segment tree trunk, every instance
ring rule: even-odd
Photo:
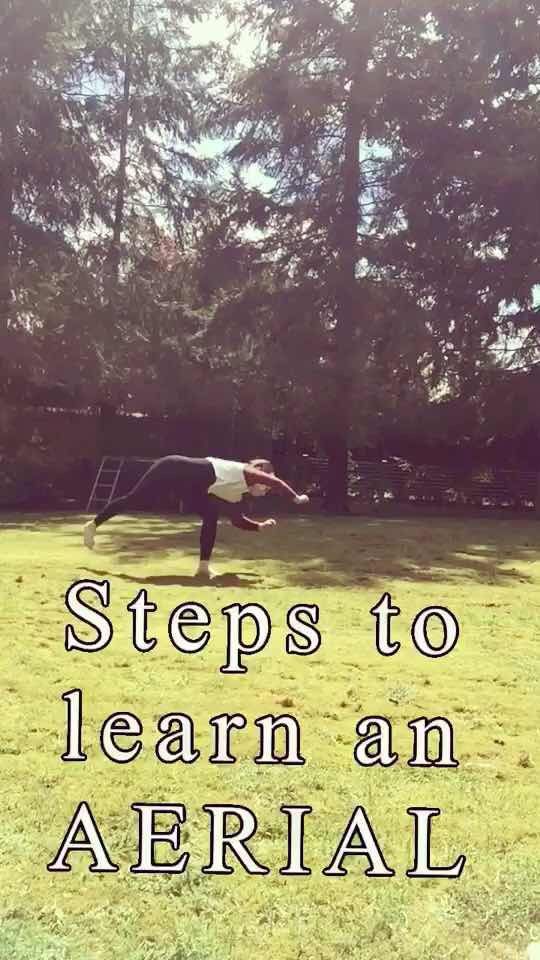
[[[17,119],[15,109],[17,90],[12,83],[3,83],[2,95],[6,98],[6,108],[4,121],[0,130],[0,334],[5,334],[7,330],[12,298],[11,265],[11,253],[14,203],[14,189]]]
[[[118,281],[121,256],[121,245],[124,217],[127,176],[127,152],[129,129],[129,121],[131,94],[133,36],[135,0],[129,0],[127,30],[124,60],[124,76],[120,136],[119,162],[116,179],[117,184],[112,238],[109,256],[111,271],[114,281]]]
[[[119,456],[116,439],[116,408],[112,403],[103,402],[99,404],[97,412],[98,416],[98,448],[99,460],[106,456]]]
[[[5,63],[8,69],[4,73],[0,90],[0,98],[5,105],[0,132],[0,337],[7,333],[12,297],[11,266],[11,250],[14,200],[14,182],[17,135],[17,109],[19,89],[19,72],[8,59]],[[0,349],[0,363],[4,366],[6,362],[3,343]],[[8,3],[9,15],[14,15],[13,5]]]
[[[327,442],[328,464],[325,503],[325,509],[335,513],[348,513],[348,481],[347,470],[351,415],[352,390],[355,373],[354,364],[355,315],[357,308],[357,285],[356,276],[359,209],[360,171],[359,158],[360,126],[358,103],[358,80],[351,83],[346,119],[343,171],[343,195],[337,234],[337,244],[339,262],[336,303],[335,350],[333,406],[333,416],[334,428]]]
[[[8,326],[8,321],[11,305],[12,290],[11,283],[11,244],[13,209],[13,181],[12,170],[9,158],[3,157],[0,166],[0,332],[4,334]]]
[[[347,463],[348,459],[348,438],[336,425],[336,430],[327,440],[324,447],[328,460],[328,470],[326,475],[325,490],[323,508],[329,512],[336,514],[345,514],[349,513],[348,501]]]
[[[13,368],[11,369],[8,334],[9,321],[12,308],[12,245],[14,194],[14,136],[9,128],[4,127],[0,136],[1,151],[0,156],[0,395],[8,396],[12,389]]]

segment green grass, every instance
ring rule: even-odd
[[[250,960],[263,952],[267,960],[427,960],[520,958],[529,940],[540,939],[539,725],[540,525],[529,519],[338,519],[286,518],[268,535],[249,536],[222,525],[215,562],[224,575],[211,587],[191,580],[197,553],[197,526],[187,520],[124,518],[109,523],[92,555],[80,546],[80,516],[17,516],[2,517],[2,700],[0,857],[0,960]],[[129,804],[136,801],[185,802],[189,814],[182,841],[192,857],[185,876],[130,876],[128,867],[136,861],[136,817]],[[255,856],[273,871],[266,877],[248,877],[239,866],[233,877],[208,877],[200,872],[208,857],[208,820],[203,803],[243,803],[257,814],[260,829],[250,845]],[[73,619],[62,605],[65,591],[73,579],[110,577],[115,635],[107,650],[91,655],[64,651],[64,625]],[[225,628],[221,607],[238,601],[263,603],[272,617],[273,633],[266,650],[249,660],[246,676],[224,676]],[[90,804],[119,874],[91,876],[85,855],[74,856],[71,875],[46,872],[79,800]],[[348,858],[346,879],[322,877],[354,806],[365,806],[394,879],[367,880],[364,858]],[[411,805],[439,806],[443,812],[432,828],[435,861],[450,863],[462,852],[468,859],[461,880],[415,881],[404,878],[411,863]],[[283,711],[295,715],[302,725],[305,767],[257,767],[256,716]],[[407,766],[412,740],[407,721],[442,714],[454,723],[458,770],[413,770]],[[429,604],[445,604],[457,614],[463,632],[455,651],[441,660],[428,660],[413,649],[408,630],[415,613]],[[153,754],[158,716],[178,710],[193,716],[201,757],[194,765],[161,765]],[[391,770],[358,768],[352,757],[357,719],[372,713],[389,717],[399,761]],[[116,766],[99,752],[99,726],[111,712],[130,709],[142,719],[144,751],[132,764]],[[204,603],[212,614],[211,641],[200,655],[178,654],[167,638],[167,617],[177,604],[190,599]],[[297,602],[319,604],[322,648],[310,658],[285,655],[286,611]],[[277,872],[287,859],[282,803],[312,804],[306,823],[305,858],[312,876],[285,879]],[[63,764],[65,709],[60,694],[78,685],[84,690],[86,764]],[[209,765],[211,715],[241,710],[249,726],[235,735],[236,765]],[[375,652],[370,609],[386,590],[403,611],[393,630],[403,647],[395,657],[383,658]],[[149,622],[158,644],[150,654],[138,654],[131,645],[131,618],[124,607],[144,585],[158,609]]]

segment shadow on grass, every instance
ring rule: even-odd
[[[262,578],[250,575],[229,573],[215,576],[210,580],[195,576],[154,575],[148,576],[142,576],[92,569],[87,567],[80,568],[87,573],[106,578],[118,579],[131,583],[156,586],[170,586],[198,587],[251,587],[263,583]]]
[[[284,560],[287,564],[287,578],[291,583],[305,587],[383,583],[390,587],[393,581],[449,583],[460,579],[487,586],[517,583],[532,583],[536,578],[523,566],[540,561],[540,531],[535,521],[513,517],[506,519],[406,518],[359,518],[322,519],[310,529],[300,519],[297,538],[289,544]]]
[[[250,537],[224,523],[221,527],[218,541],[223,559],[233,567],[247,559],[264,573],[271,570],[290,585],[306,588],[364,585],[377,582],[391,585],[392,581],[433,582],[445,583],[464,579],[477,584],[492,585],[533,582],[534,576],[527,566],[540,560],[540,531],[536,521],[513,516],[507,519],[405,518],[321,518],[284,517],[274,531]],[[156,532],[156,536],[146,541],[151,550],[169,546],[168,536]],[[194,547],[199,540],[190,533],[198,528],[195,524],[181,541],[182,549]]]
[[[249,535],[233,528],[225,521],[220,524],[215,559],[233,570],[240,568],[242,573],[227,573],[211,581],[211,586],[249,586],[265,582],[266,578],[305,588],[363,585],[373,583],[391,585],[393,581],[450,583],[458,579],[488,586],[534,582],[536,575],[529,566],[540,561],[540,525],[534,519],[513,514],[506,517],[467,518],[430,516],[384,517],[337,517],[287,516],[280,518],[275,530]],[[98,563],[105,565],[112,556],[123,564],[155,561],[156,565],[178,553],[192,555],[194,564],[198,555],[200,522],[197,518],[174,515],[157,517],[139,514],[114,521],[98,532]],[[166,586],[195,586],[208,584],[195,578],[171,575],[141,577],[136,570],[119,575],[132,582]],[[81,538],[81,516],[72,515],[64,519],[63,536],[75,539]],[[32,524],[39,523],[45,532],[53,533],[60,517],[44,515],[41,519],[30,518]],[[9,520],[18,527],[13,515]]]
[[[14,515],[11,511],[7,514],[0,513],[0,530],[38,530],[47,527],[49,533],[51,522],[68,522],[73,521],[73,514],[69,515],[61,515],[55,516],[51,513],[41,514],[29,514]]]

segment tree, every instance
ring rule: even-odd
[[[432,5],[425,32],[389,49],[381,140],[389,147],[386,174],[394,227],[370,253],[393,278],[414,290],[429,314],[432,339],[430,375],[433,386],[465,399],[479,397],[484,380],[502,355],[507,363],[506,342],[519,348],[525,331],[524,345],[529,361],[539,347],[534,316],[534,285],[540,281],[540,210],[529,202],[540,186],[536,157],[540,144],[540,103],[538,99],[540,24],[535,5],[524,0],[509,3],[439,3]]]
[[[10,321],[17,322],[17,311],[13,301],[12,273],[15,259],[24,249],[33,251],[61,244],[61,231],[77,226],[80,221],[82,205],[98,201],[89,131],[79,103],[69,97],[68,89],[80,81],[82,74],[78,52],[73,47],[74,30],[84,4],[77,0],[35,0],[25,3],[9,0],[0,21],[0,328],[5,339]]]
[[[182,243],[189,243],[189,221],[204,198],[207,165],[194,152],[205,95],[202,74],[208,65],[208,53],[190,42],[185,25],[204,13],[204,5],[174,0],[144,5],[137,0],[121,3],[72,0],[36,0],[20,5],[11,0],[4,18],[0,54],[2,179],[0,183],[0,279],[6,366],[10,361],[11,379],[58,377],[67,384],[80,377],[79,394],[96,401],[121,398],[130,361],[125,348],[136,339],[138,316],[130,300],[130,274],[141,259],[141,245],[157,246],[168,223]]]
[[[279,217],[268,216],[266,234],[274,232],[274,258],[289,259],[289,282],[311,277],[312,310],[328,334],[318,371],[333,374],[326,383],[330,412],[331,428],[326,437],[331,462],[329,500],[334,507],[344,506],[345,452],[358,419],[366,432],[371,417],[421,408],[446,396],[460,400],[462,429],[472,436],[480,429],[480,397],[484,378],[489,378],[502,335],[526,326],[525,348],[532,349],[536,336],[532,317],[533,285],[538,277],[538,210],[527,212],[527,197],[537,193],[538,96],[538,18],[533,4],[520,0],[510,4],[420,3],[398,4],[326,2],[242,5],[243,15],[261,38],[255,62],[235,78],[227,130],[237,138],[230,156],[241,165],[259,164],[273,180],[270,199],[281,208]]]
[[[289,283],[308,277],[312,283],[302,285],[310,296],[314,327],[325,330],[325,348],[312,358],[324,387],[325,402],[318,405],[322,439],[330,459],[327,501],[331,510],[347,510],[347,455],[355,419],[367,427],[368,413],[359,409],[359,398],[364,396],[361,383],[368,381],[372,358],[372,338],[381,318],[375,311],[381,297],[365,256],[362,232],[369,236],[371,225],[370,206],[378,199],[377,166],[368,150],[361,161],[360,146],[368,147],[374,138],[380,77],[373,69],[373,59],[387,32],[389,8],[362,0],[349,3],[288,1],[278,4],[243,4],[240,27],[247,23],[261,36],[256,62],[238,75],[232,86],[232,103],[227,114],[226,131],[237,140],[228,157],[240,165],[259,164],[273,181],[270,196],[281,217],[268,219],[266,231],[275,230],[274,257],[289,262]],[[320,338],[317,334],[308,345],[321,350]]]

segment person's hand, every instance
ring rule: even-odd
[[[297,495],[294,501],[296,505],[303,505],[309,503],[309,497],[307,494]]]
[[[274,519],[267,519],[259,524],[259,528],[262,529],[268,529],[272,528],[276,526],[276,520]]]

